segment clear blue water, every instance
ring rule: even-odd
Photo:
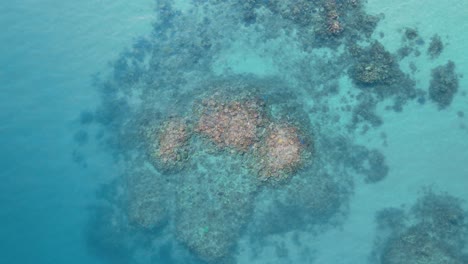
[[[468,41],[467,2],[459,0],[441,1],[370,1],[352,9],[349,1],[331,1],[325,6],[316,1],[306,12],[293,13],[293,7],[273,1],[251,1],[252,5],[211,1],[89,1],[69,2],[21,0],[0,4],[0,23],[3,29],[0,35],[0,166],[0,263],[220,263],[220,259],[203,252],[194,241],[219,228],[231,245],[221,259],[239,263],[378,263],[386,244],[375,241],[388,241],[388,230],[378,226],[377,213],[386,207],[401,208],[411,220],[407,226],[418,222],[417,210],[412,208],[424,195],[424,189],[468,201],[468,143],[466,82]],[[205,141],[196,139],[186,168],[172,171],[151,164],[147,141],[135,134],[147,119],[160,126],[171,115],[197,120],[191,113],[197,102],[216,92],[226,92],[228,98],[247,92],[265,101],[272,120],[295,120],[314,144],[314,163],[274,186],[254,183],[255,173],[245,168],[242,159],[228,151],[214,147],[220,157],[203,148]],[[375,93],[375,109],[367,105],[363,110],[373,112],[383,123],[376,125],[366,118],[353,125],[353,114],[358,115],[359,94],[376,87],[397,87],[389,84],[362,89],[353,79],[350,69],[360,61],[348,51],[354,43],[365,47],[377,39],[395,59],[396,64],[414,85],[399,81],[425,94],[411,99],[407,92],[402,111],[385,110],[393,104],[394,94],[383,99]],[[156,227],[147,229],[132,222],[128,204],[145,191],[164,194],[161,205],[169,216]],[[459,87],[450,105],[442,109],[428,95],[432,70],[450,60],[454,62]],[[309,188],[321,185],[313,180],[329,174],[337,197],[327,195],[325,204],[338,204],[312,214],[310,204],[321,200],[308,194]],[[367,36],[360,31],[372,21],[356,26],[341,6],[380,17],[375,29]],[[156,191],[142,189],[131,176],[141,167],[149,167],[156,182],[147,183],[164,186]],[[317,26],[324,23],[327,32],[334,7],[344,31],[314,38]],[[426,52],[434,34],[439,34],[444,45],[442,53],[433,60]],[[224,185],[224,198],[200,202],[194,193],[218,191]],[[449,202],[466,216],[463,220],[447,220],[454,225],[467,227],[467,203]],[[371,149],[384,156],[384,162],[366,172]],[[241,201],[245,198],[247,207],[228,206],[227,213],[219,213],[219,201]],[[458,263],[468,263],[460,255],[466,254],[466,245],[452,237]],[[364,179],[380,174],[383,165],[389,173],[374,182]],[[416,29],[418,37],[404,39],[407,28]],[[406,46],[412,51],[404,58],[398,58],[399,49]],[[224,218],[231,229],[229,233],[216,224]],[[204,212],[214,212],[213,222],[205,222]],[[353,29],[363,35],[358,41],[349,34]],[[138,157],[129,161],[122,157],[130,151]],[[244,196],[235,199],[229,191],[236,189]],[[407,227],[391,230],[405,234]],[[323,92],[338,86],[338,92]],[[238,82],[245,82],[243,88],[235,87]],[[432,219],[428,212],[421,219]],[[214,176],[220,180],[208,184]],[[349,104],[351,111],[341,110]],[[204,209],[204,202],[213,209]]]

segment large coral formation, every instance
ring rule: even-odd
[[[260,169],[260,174],[263,179],[267,179],[271,177],[284,175],[292,172],[299,167],[300,163],[303,162],[303,146],[299,137],[299,133],[297,128],[289,125],[272,123],[269,127],[263,142],[259,143],[258,158],[258,165]]]
[[[218,263],[228,258],[251,214],[254,195],[260,183],[259,179],[268,180],[274,176],[275,180],[285,179],[294,174],[310,157],[310,147],[311,137],[292,122],[279,122],[270,114],[272,106],[268,105],[255,94],[241,95],[228,89],[237,85],[228,81],[224,86],[216,85],[198,100],[193,104],[193,110],[183,119],[171,119],[155,129],[146,129],[146,131],[159,131],[157,145],[150,141],[146,147],[150,149],[156,148],[158,154],[150,157],[164,164],[179,163],[181,152],[194,154],[186,162],[187,168],[197,168],[188,173],[184,170],[177,171],[183,175],[179,181],[175,190],[175,225],[176,237],[201,259],[209,263]],[[151,197],[158,196],[145,191],[153,184],[149,184],[137,188],[142,190],[140,200],[130,208],[134,221],[147,228],[154,225],[149,215],[158,213],[153,206]],[[185,120],[194,120],[194,136],[190,138],[190,127]],[[259,176],[252,178],[252,171]],[[209,143],[214,143],[212,148]]]
[[[169,120],[163,127],[160,132],[158,140],[159,142],[158,156],[161,158],[164,163],[174,162],[183,159],[180,155],[181,150],[186,143],[189,137],[189,133],[187,125],[183,121],[177,120]]]
[[[228,100],[226,101],[216,100],[211,97],[202,101],[202,107],[197,110],[200,114],[196,131],[206,136],[222,149],[228,147],[247,154],[245,158],[256,164],[253,167],[255,173],[264,180],[269,180],[273,175],[276,180],[286,178],[292,174],[305,163],[305,160],[311,157],[309,150],[302,138],[310,138],[310,135],[301,135],[297,126],[285,122],[283,123],[273,120],[266,116],[271,116],[266,110],[268,107],[262,101],[250,99]]]
[[[276,175],[275,179],[283,179],[291,175],[311,158],[310,147],[312,139],[307,133],[303,134],[297,126],[289,122],[283,122],[275,121],[270,112],[272,108],[266,106],[264,101],[260,100],[253,93],[248,97],[225,93],[221,93],[215,90],[210,92],[215,95],[206,96],[194,105],[194,111],[188,114],[185,119],[179,118],[173,118],[157,127],[150,126],[143,129],[149,139],[147,146],[153,163],[157,167],[173,167],[187,160],[192,147],[190,142],[191,132],[191,127],[186,120],[195,120],[194,128],[195,134],[207,139],[207,143],[212,142],[216,147],[215,151],[222,151],[229,150],[230,154],[238,153],[245,154],[245,164],[254,162],[253,171],[261,178],[266,180]]]
[[[230,147],[240,151],[247,151],[258,139],[258,128],[264,121],[262,110],[262,106],[256,101],[252,100],[238,100],[224,102],[213,98],[203,100],[201,108],[201,114],[197,123],[196,131],[210,138],[214,143],[220,147]]]
[[[144,128],[148,143],[148,151],[152,159],[153,164],[157,161],[165,167],[170,167],[178,165],[188,158],[188,150],[189,152],[188,142],[191,136],[191,129],[186,120],[178,118],[172,118],[165,122],[159,127],[150,126]]]
[[[334,113],[329,100],[340,93],[337,82],[335,92],[326,92],[330,79],[335,83],[349,63],[348,49],[343,49],[344,55],[338,59],[313,54],[311,50],[321,46],[336,49],[339,45],[353,43],[371,35],[378,18],[364,14],[359,1],[322,0],[220,1],[194,1],[188,4],[186,12],[181,12],[172,7],[171,1],[160,0],[153,34],[146,40],[139,40],[115,65],[115,77],[103,85],[103,112],[96,117],[118,144],[116,155],[126,161],[137,156],[143,163],[128,163],[131,168],[149,167],[145,172],[130,172],[125,176],[127,197],[110,201],[111,207],[120,207],[116,214],[121,221],[110,220],[121,244],[128,244],[129,252],[137,263],[142,263],[139,258],[145,256],[153,262],[152,254],[161,249],[153,245],[163,238],[171,241],[175,239],[197,257],[208,263],[219,263],[231,257],[246,224],[253,221],[252,212],[264,209],[263,204],[273,200],[278,192],[283,195],[270,209],[280,209],[260,220],[262,226],[287,232],[328,221],[345,207],[352,185],[347,172],[351,150],[340,148],[341,144],[332,135],[328,145],[322,142],[330,135],[340,134],[342,128],[338,123],[324,133],[322,129],[329,126]],[[276,42],[280,33],[288,37],[287,44],[270,45],[259,56],[277,54],[271,64],[279,69],[277,77],[260,78],[247,74],[238,76],[236,70],[225,68],[227,74],[213,73],[216,63],[228,67],[219,58],[232,43],[232,39],[238,39],[240,44]],[[309,90],[315,109],[323,109],[310,116],[309,97],[301,98]],[[302,58],[289,58],[285,50],[296,47]],[[371,82],[379,82],[384,74],[376,70],[378,77],[367,78]],[[354,63],[370,55],[364,48],[361,56],[356,55]],[[242,17],[248,25],[255,23],[255,27],[238,27]],[[276,183],[277,188],[272,188],[261,179]],[[370,172],[382,168],[371,163]],[[384,161],[378,156],[373,160],[380,165]],[[244,14],[239,13],[239,6],[246,7]],[[195,263],[190,261],[181,261],[177,263]],[[200,11],[200,16],[190,15]],[[166,113],[177,116],[169,118]]]

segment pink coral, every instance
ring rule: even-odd
[[[211,98],[204,101],[200,117],[196,127],[196,131],[210,138],[214,143],[220,147],[231,147],[241,151],[246,151],[258,139],[257,130],[259,126],[263,121],[260,106],[254,101],[249,100],[245,101],[239,101],[221,102]]]
[[[280,176],[285,172],[291,171],[298,167],[302,159],[302,145],[299,138],[298,129],[295,127],[287,125],[272,124],[264,140],[259,149],[259,156],[260,160],[259,165],[263,168],[261,173],[263,177],[268,178],[274,176]]]
[[[158,141],[159,147],[157,151],[157,155],[163,163],[174,163],[181,160],[183,157],[180,155],[190,135],[188,127],[186,123],[182,120],[174,119],[170,120],[163,125],[159,132]]]

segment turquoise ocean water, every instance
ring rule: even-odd
[[[0,110],[0,263],[419,263],[468,263],[467,251],[468,202],[468,55],[468,2],[460,0],[434,1],[332,1],[213,1],[192,0],[82,1],[20,0],[0,3]],[[205,110],[199,102],[218,94],[227,101],[258,98],[270,121],[296,126],[302,133],[299,140],[311,164],[300,167],[283,180],[257,181],[257,172],[245,164],[262,162],[248,155],[261,155],[263,148],[251,145],[242,155],[228,147],[219,147],[193,132],[185,164],[167,167],[151,155],[160,144],[152,145],[143,134],[158,135],[167,120],[181,117],[194,128]],[[429,92],[438,76],[433,70],[454,62],[455,71],[446,70],[439,85],[447,90],[456,81],[457,90],[449,104],[442,108]],[[353,72],[361,62],[366,71],[382,66],[379,77],[389,75],[387,80],[364,83]],[[441,53],[433,58],[427,52],[434,35],[438,35],[443,45]],[[416,235],[418,243],[407,242],[412,227],[421,227]],[[373,58],[371,47],[377,40],[382,50]],[[334,21],[343,29],[331,33]],[[401,103],[402,111],[392,108],[395,101]],[[385,54],[390,54],[392,63],[387,67]],[[437,256],[422,252],[425,245]],[[396,240],[404,241],[400,247],[391,243]]]

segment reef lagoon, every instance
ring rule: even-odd
[[[181,263],[210,264],[279,263],[468,264],[468,104],[466,75],[468,71],[468,2],[460,0],[435,1],[343,0],[221,0],[49,1],[20,0],[1,3],[0,68],[0,141],[2,146],[0,168],[0,258],[2,263],[105,263],[162,264]]]

